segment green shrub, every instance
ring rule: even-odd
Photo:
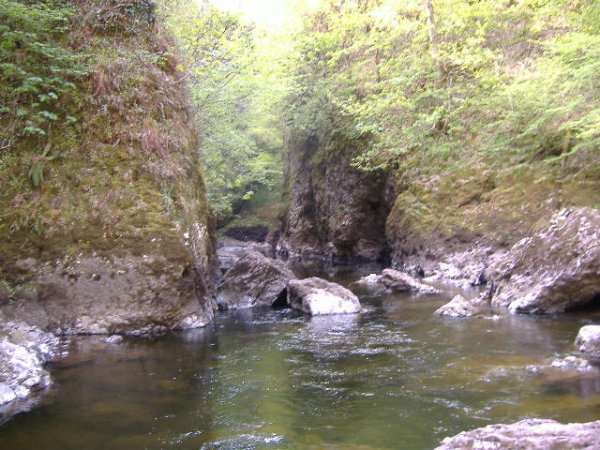
[[[81,56],[72,51],[65,41],[64,32],[69,29],[73,11],[70,2],[58,0],[39,0],[34,2],[22,0],[0,0],[0,122],[3,126],[0,132],[0,152],[13,148],[17,140],[24,137],[45,138],[53,127],[69,125],[75,122],[76,118],[61,109],[61,102],[64,96],[74,93],[76,87],[73,81],[87,74]]]

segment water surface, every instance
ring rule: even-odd
[[[572,343],[580,326],[598,318],[577,316],[547,318],[512,316],[458,319],[433,317],[433,311],[448,300],[448,296],[391,295],[377,298],[363,298],[364,314],[344,316],[306,317],[288,310],[255,310],[221,313],[209,327],[153,339],[127,338],[122,345],[108,345],[95,338],[83,338],[73,343],[67,359],[54,363],[52,370],[55,386],[37,408],[0,426],[0,447],[10,449],[147,449],[170,448],[195,449],[309,448],[320,449],[431,449],[446,436],[491,423],[510,422],[530,417],[546,417],[566,422],[600,420],[600,379],[597,375],[539,368],[555,358],[573,351]],[[320,275],[346,283],[373,268],[319,271]],[[305,268],[304,276],[317,272],[316,268]]]

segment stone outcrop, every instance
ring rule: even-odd
[[[453,437],[445,438],[436,450],[464,449],[483,450],[517,449],[522,450],[555,449],[567,449],[571,450],[584,449],[590,450],[599,448],[598,438],[600,434],[600,421],[585,423],[562,424],[553,420],[539,419],[528,419],[508,425],[491,425],[481,428],[461,433]]]
[[[478,308],[474,305],[468,300],[461,295],[457,295],[448,303],[436,310],[434,314],[439,316],[458,317],[470,317],[475,315],[479,312]]]
[[[579,330],[575,343],[582,355],[587,359],[594,362],[600,363],[600,325],[586,325]]]
[[[58,334],[141,334],[199,327],[211,321],[213,316],[213,308],[210,302],[204,301],[208,291],[201,289],[191,259],[174,259],[159,255],[144,255],[123,257],[86,257],[64,258],[54,263],[39,263],[34,260],[21,261],[21,265],[36,272],[36,288],[27,299],[21,299],[4,308],[5,314],[12,318],[39,325]],[[37,307],[39,311],[31,311]]]
[[[44,368],[44,364],[54,356],[58,345],[58,339],[52,335],[34,327],[20,323],[6,322],[0,324],[0,423],[13,414],[20,411],[21,406],[28,407],[19,403],[29,397],[32,393],[46,389],[52,384],[48,373]]]
[[[316,277],[313,277],[301,280],[291,280],[288,285],[288,304],[293,308],[310,315],[346,314],[357,313],[361,311],[361,306],[357,297],[349,290],[335,283]]]
[[[493,288],[490,293],[492,306],[507,307],[512,313],[558,313],[586,305],[594,301],[600,294],[600,210],[588,208],[566,209],[557,214],[546,228],[533,236],[519,241],[504,257],[499,259],[489,270],[487,278],[493,282]]]
[[[285,179],[288,183],[289,207],[285,217],[283,233],[279,248],[283,254],[321,255],[336,260],[377,260],[386,257],[386,240],[384,230],[387,208],[385,175],[379,171],[361,171],[349,165],[352,159],[362,148],[363,143],[344,140],[341,136],[329,137],[288,135],[285,144]]]
[[[416,292],[424,294],[439,294],[440,292],[437,288],[421,282],[406,273],[391,269],[384,269],[381,275],[372,274],[358,280],[354,283],[380,293],[403,292]]]
[[[286,288],[289,281],[295,277],[282,261],[271,259],[257,252],[251,252],[240,258],[226,273],[217,289],[217,302],[220,309],[238,309],[259,306],[272,306],[278,301],[285,303]]]

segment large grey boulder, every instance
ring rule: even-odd
[[[474,305],[468,300],[461,295],[457,295],[448,303],[436,310],[434,314],[439,316],[458,317],[470,317],[478,313],[478,308]]]
[[[294,274],[288,269],[282,261],[271,259],[257,252],[250,252],[241,258],[227,271],[217,289],[217,303],[221,309],[239,309],[257,306],[272,306],[278,299],[284,301],[288,281],[295,278]]]
[[[585,358],[594,362],[600,362],[600,325],[587,325],[581,328],[576,338],[575,345],[578,346],[580,351]]]
[[[527,419],[508,425],[503,424],[492,425],[461,433],[453,437],[445,438],[436,450],[464,449],[481,450],[498,450],[502,449],[525,450],[556,449],[574,450],[579,449],[600,449],[600,421],[585,423],[562,424],[553,420],[541,419]]]
[[[317,277],[313,277],[301,280],[290,280],[288,287],[288,304],[293,308],[311,315],[346,314],[357,313],[361,311],[361,306],[357,296],[347,289],[340,285]]]
[[[491,302],[493,306],[506,307],[513,313],[557,313],[588,304],[600,295],[600,210],[590,208],[564,209],[554,217],[546,228],[532,237],[521,240],[502,258],[491,267],[487,277],[494,283],[494,288],[491,292]]]
[[[44,369],[43,365],[53,357],[58,345],[58,341],[56,337],[37,328],[23,324],[11,322],[6,322],[0,325],[0,423],[13,411],[12,404],[28,397],[34,392],[45,389],[51,385],[49,373]]]

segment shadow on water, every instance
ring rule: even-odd
[[[51,367],[56,386],[31,413],[18,416],[0,428],[2,448],[92,449],[171,448],[221,449],[286,448],[392,448],[415,449],[432,448],[446,436],[479,426],[538,416],[572,422],[596,420],[600,414],[600,378],[597,373],[574,372],[547,368],[554,357],[571,352],[578,328],[590,318],[575,316],[544,318],[513,316],[485,317],[462,320],[435,317],[432,312],[451,296],[389,295],[363,299],[364,314],[309,318],[291,310],[255,309],[222,313],[206,328],[149,340],[129,338],[120,345],[109,345],[94,337],[76,339],[68,357]],[[308,267],[298,263],[295,273],[316,274],[347,284],[364,275],[381,270],[374,266],[321,266],[311,261]]]

